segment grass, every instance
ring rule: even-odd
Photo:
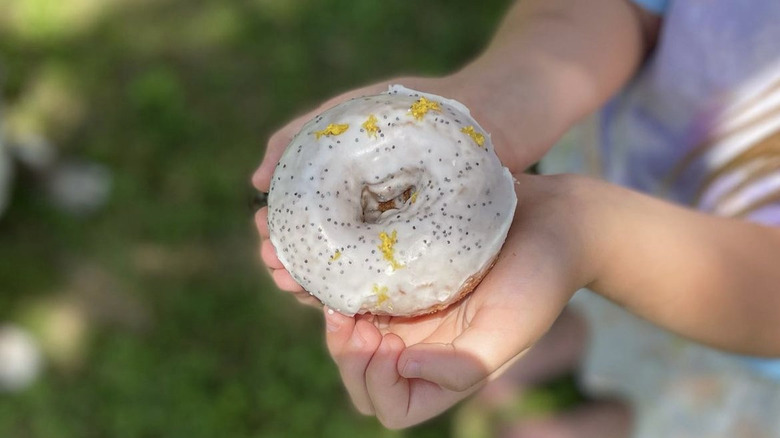
[[[460,66],[486,44],[509,0],[408,2],[326,0],[108,0],[0,0],[0,63],[3,73],[2,97],[10,130],[15,135],[39,134],[51,139],[62,155],[102,163],[112,171],[113,187],[109,202],[99,213],[83,218],[66,215],[50,206],[32,175],[24,175],[14,190],[14,205],[0,221],[0,320],[23,324],[42,340],[49,364],[42,378],[25,393],[0,395],[0,437],[291,437],[429,437],[449,435],[450,415],[404,432],[385,431],[375,420],[354,413],[323,344],[320,316],[273,289],[258,262],[256,239],[249,208],[249,175],[259,162],[268,136],[287,120],[336,92],[398,74],[440,75]]]

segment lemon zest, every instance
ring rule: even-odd
[[[377,125],[378,120],[374,114],[370,114],[368,118],[362,125],[366,132],[369,137],[376,138],[379,129]]]
[[[479,147],[484,147],[485,139],[484,135],[480,133],[475,130],[474,126],[470,125],[461,129],[461,132],[465,133],[475,141]]]
[[[319,131],[315,131],[316,138],[318,139],[323,136],[336,136],[342,134],[348,130],[349,126],[348,124],[330,124],[324,129]]]
[[[438,102],[429,100],[424,97],[422,97],[411,106],[410,111],[414,118],[420,121],[430,111],[434,111],[441,112],[441,107]]]
[[[400,269],[405,266],[401,264],[395,259],[395,251],[394,246],[397,242],[397,231],[393,230],[391,234],[388,235],[386,232],[381,232],[379,236],[381,243],[378,247],[383,254],[385,260],[389,261],[394,271],[395,270]]]
[[[330,259],[331,262],[335,262],[336,261],[340,258],[342,254],[341,251],[337,250]]]
[[[386,302],[390,299],[387,293],[388,289],[387,286],[380,286],[374,283],[373,288],[373,292],[377,297],[377,305],[380,306]]]

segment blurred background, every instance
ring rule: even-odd
[[[260,160],[267,137],[286,121],[338,92],[398,74],[438,75],[451,71],[482,50],[510,0],[429,0],[424,2],[367,0],[0,0],[0,339],[0,437],[346,437],[429,437],[462,434],[483,420],[461,409],[408,431],[390,432],[352,409],[322,342],[321,316],[274,289],[259,264],[251,211],[249,177]]]

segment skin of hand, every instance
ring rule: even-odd
[[[530,184],[519,196],[518,213],[499,260],[480,286],[464,300],[439,313],[412,319],[360,316],[352,318],[326,312],[328,346],[342,374],[347,389],[361,412],[377,415],[387,427],[404,427],[434,416],[472,392],[518,357],[549,328],[575,289],[588,281],[574,264],[588,258],[573,255],[587,246],[576,238],[579,223],[560,224],[574,218],[561,201],[566,184]],[[622,0],[594,0],[586,5],[565,0],[527,0],[514,5],[487,51],[463,70],[442,78],[401,78],[358,89],[325,102],[320,108],[295,120],[270,137],[263,162],[252,178],[257,190],[268,191],[273,170],[287,144],[304,123],[315,114],[348,98],[383,92],[391,82],[462,101],[492,136],[499,159],[522,181],[542,181],[517,174],[539,159],[570,125],[599,106],[630,77],[654,39],[659,21]],[[301,302],[319,306],[319,302],[301,288],[279,262],[268,238],[267,207],[254,216],[262,240],[261,255],[278,287],[294,294]],[[513,266],[529,267],[520,275]]]
[[[414,318],[361,315],[348,317],[324,308],[327,344],[353,402],[362,414],[375,415],[388,428],[408,427],[437,415],[477,390],[490,379],[495,378],[547,332],[578,287],[590,281],[583,261],[594,258],[583,252],[593,247],[582,237],[590,235],[582,225],[589,223],[571,212],[575,205],[571,200],[573,178],[568,176],[546,177],[518,174],[518,207],[503,249],[495,265],[476,289],[464,299],[442,311]],[[264,246],[263,259],[274,271],[274,278],[281,288],[294,292],[303,303],[319,305],[318,301],[302,290],[282,267],[271,248]],[[260,233],[267,236],[263,218],[260,214]]]
[[[474,392],[524,354],[553,324],[578,286],[590,282],[584,260],[589,260],[586,223],[571,212],[569,177],[545,177],[518,175],[518,206],[514,221],[498,261],[478,287],[460,302],[434,314],[412,318],[360,315],[353,318],[325,309],[327,345],[353,402],[361,413],[375,415],[387,428],[404,428],[433,417]]]

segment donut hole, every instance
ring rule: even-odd
[[[389,199],[385,196],[372,190],[372,186],[366,185],[363,188],[361,197],[362,219],[363,223],[379,223],[385,212],[392,211],[401,211],[406,206],[410,204],[410,201],[416,192],[416,186],[411,186],[405,187],[401,193]]]
[[[382,219],[399,213],[405,210],[417,200],[421,179],[425,172],[420,168],[406,169],[402,168],[398,171],[387,175],[384,179],[370,184],[364,182],[361,194],[361,218],[364,223],[380,223]]]

